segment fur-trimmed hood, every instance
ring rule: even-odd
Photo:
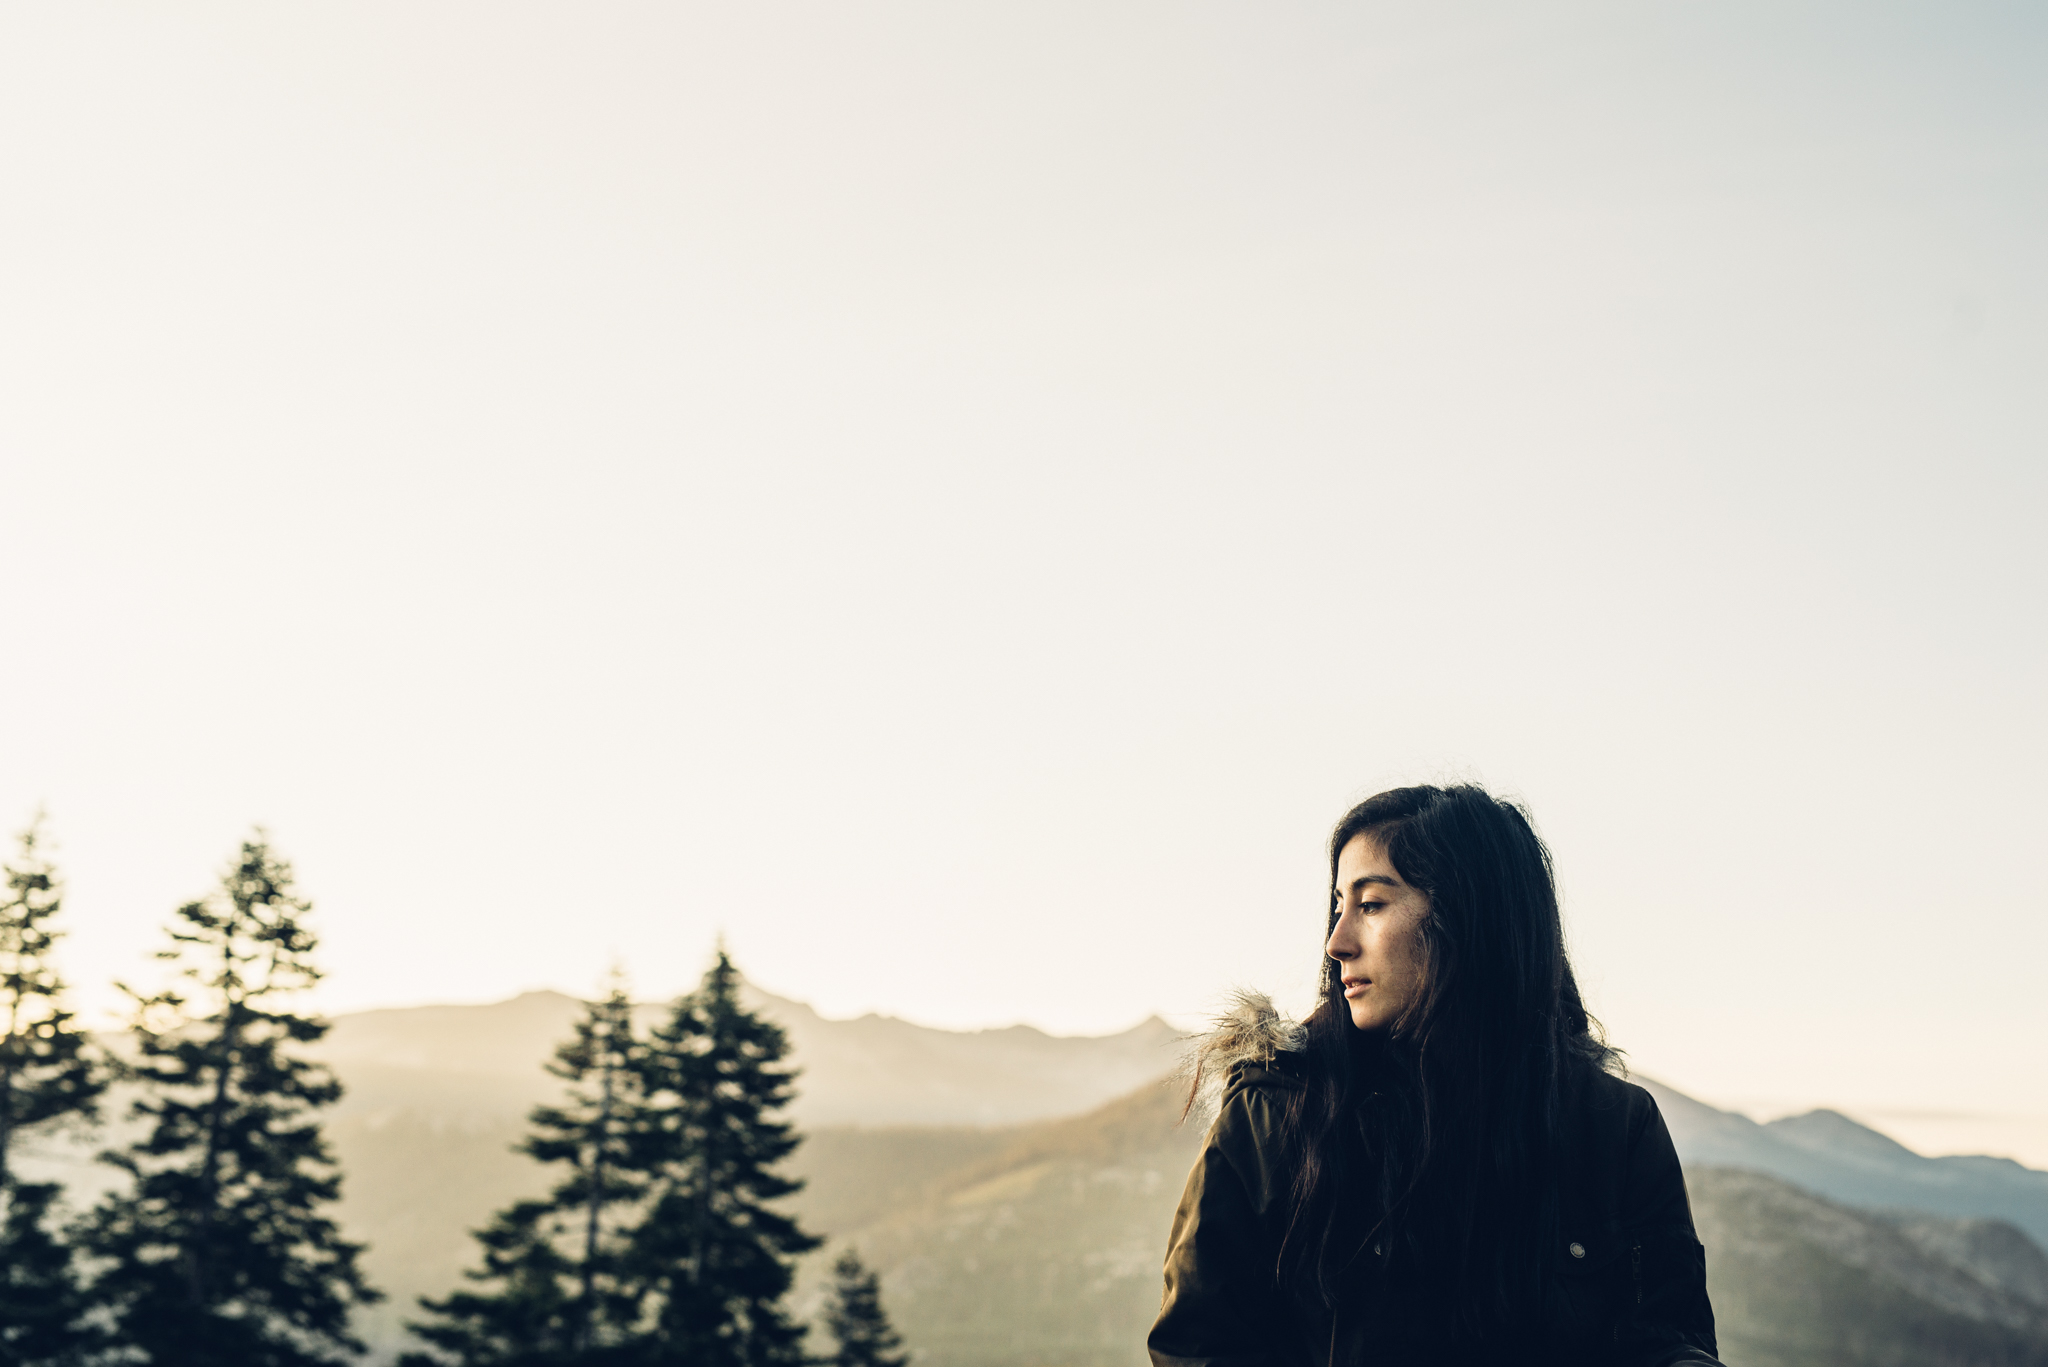
[[[1197,1112],[1204,1120],[1216,1114],[1231,1070],[1240,1064],[1270,1065],[1280,1053],[1298,1053],[1306,1047],[1304,1027],[1281,1014],[1267,994],[1249,989],[1235,989],[1228,1009],[1213,1019],[1209,1031],[1188,1037],[1177,1076],[1187,1081],[1189,1092],[1182,1119]]]

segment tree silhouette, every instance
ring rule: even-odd
[[[296,1053],[325,1034],[326,1023],[291,1009],[294,997],[319,980],[311,958],[316,942],[304,921],[311,905],[295,895],[291,871],[258,830],[210,898],[180,907],[161,958],[176,963],[188,987],[135,998],[133,1079],[143,1092],[130,1109],[148,1131],[123,1150],[102,1155],[131,1179],[97,1206],[84,1230],[87,1247],[106,1264],[93,1287],[131,1361],[186,1367],[305,1367],[336,1362],[363,1349],[347,1330],[349,1309],[378,1300],[357,1266],[361,1246],[345,1241],[321,1209],[339,1196],[340,1178],[313,1112],[338,1100],[342,1089],[329,1073]]]
[[[834,1367],[906,1367],[908,1356],[901,1352],[901,1340],[893,1330],[881,1302],[878,1276],[866,1268],[855,1250],[849,1247],[840,1254],[833,1266],[834,1281],[825,1314],[826,1326],[836,1339],[837,1349],[827,1361]]]
[[[54,867],[42,853],[41,815],[19,836],[19,854],[4,866],[6,897],[0,901],[0,1014],[4,1014],[4,1037],[0,1037],[0,1184],[13,1180],[13,1147],[19,1132],[72,1116],[89,1115],[105,1084],[84,1050],[87,1040],[61,1002],[64,987],[53,966],[52,951],[61,934],[52,924],[61,909],[62,891]]]
[[[43,853],[40,813],[19,838],[18,855],[2,867],[6,893],[0,901],[0,1125],[0,1293],[0,1364],[63,1364],[77,1361],[101,1341],[82,1321],[87,1311],[68,1246],[48,1227],[60,1191],[58,1184],[22,1182],[14,1162],[24,1135],[92,1117],[106,1080],[88,1054],[86,1037],[62,1003],[63,987],[52,958],[63,894],[54,867]]]
[[[416,1335],[462,1364],[519,1364],[526,1367],[636,1360],[639,1294],[622,1276],[623,1235],[607,1227],[611,1211],[640,1202],[648,1176],[636,1162],[632,1134],[640,1119],[639,1046],[633,1037],[630,1000],[616,980],[605,1000],[590,1004],[572,1039],[560,1047],[548,1070],[568,1084],[564,1105],[536,1108],[529,1120],[534,1130],[519,1148],[543,1163],[567,1165],[569,1171],[544,1200],[519,1201],[474,1235],[483,1247],[482,1268],[464,1274],[473,1282],[499,1284],[494,1292],[458,1291],[441,1300],[420,1300],[435,1319],[409,1326]],[[417,1352],[401,1358],[401,1364],[430,1364],[440,1360]]]
[[[802,1187],[773,1170],[802,1142],[791,1125],[772,1116],[792,1098],[794,1073],[781,1066],[789,1047],[781,1027],[746,1010],[738,999],[739,977],[722,947],[698,990],[680,999],[668,1019],[653,1031],[642,1064],[650,1120],[641,1136],[646,1166],[657,1178],[650,1216],[633,1232],[631,1258],[649,1300],[662,1359],[699,1367],[782,1367],[803,1362],[802,1331],[781,1303],[793,1279],[792,1259],[821,1243],[771,1204]]]
[[[421,1300],[433,1319],[410,1327],[440,1354],[408,1354],[401,1367],[582,1367],[687,1364],[691,1367],[802,1367],[802,1330],[783,1309],[794,1257],[819,1243],[770,1204],[799,1187],[771,1170],[801,1142],[788,1124],[772,1117],[790,1098],[792,1074],[778,1066],[788,1050],[782,1031],[739,1005],[737,974],[722,951],[699,989],[678,1001],[667,1019],[642,1041],[632,1033],[629,1003],[619,989],[592,1007],[558,1055],[554,1071],[569,1084],[567,1103],[535,1110],[524,1150],[545,1163],[566,1165],[568,1173],[545,1199],[516,1203],[477,1233],[484,1265],[466,1275],[495,1289]]]

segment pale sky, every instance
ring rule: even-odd
[[[1319,955],[1325,833],[1349,801],[1395,781],[1469,776],[1526,799],[1558,855],[1578,963],[1596,1009],[1640,1069],[1707,1098],[2048,1117],[2043,581],[2048,581],[2048,10],[2029,4],[1587,3],[362,3],[41,5],[0,9],[0,552],[8,627],[0,688],[0,819],[12,830],[45,803],[71,888],[66,968],[95,1012],[115,977],[150,982],[161,923],[263,822],[317,903],[329,1010],[593,988],[615,958],[647,997],[688,986],[720,931],[756,982],[837,1016],[878,1009],[929,1024],[1105,1032],[1159,1011],[1190,1021],[1242,982],[1302,1004]]]

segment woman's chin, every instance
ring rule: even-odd
[[[1351,1011],[1351,1017],[1355,1028],[1360,1032],[1374,1034],[1383,1033],[1387,1027],[1387,1022],[1381,1018],[1380,1013],[1362,1005],[1354,1005]]]

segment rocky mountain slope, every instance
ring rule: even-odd
[[[835,1194],[838,1151],[850,1136],[824,1131],[793,1166],[812,1178],[797,1207],[839,1243],[852,1243],[883,1275],[885,1296],[906,1340],[920,1351],[919,1367],[1144,1367],[1143,1339],[1158,1306],[1165,1237],[1183,1181],[1203,1138],[1200,1124],[1179,1125],[1180,1104],[1169,1090],[1154,1083],[1082,1116],[1015,1129],[999,1148],[963,1159],[949,1170],[928,1165],[885,1190],[872,1190],[857,1209]],[[818,1256],[799,1290],[799,1307],[812,1292]],[[878,1148],[889,1140],[869,1131],[855,1141]]]
[[[1712,1167],[1687,1170],[1696,1218],[1709,1258],[1709,1288],[1719,1319],[1723,1357],[1745,1367],[2048,1367],[2048,1256],[2009,1223],[1922,1215],[1898,1217],[1852,1209],[1758,1172]]]

